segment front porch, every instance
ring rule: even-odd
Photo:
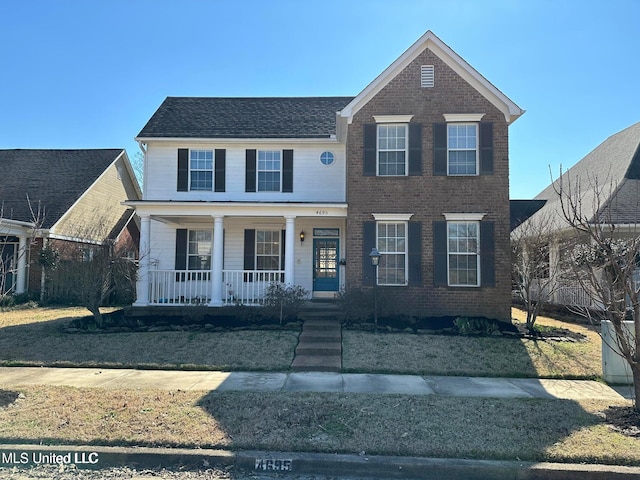
[[[135,202],[141,221],[140,254],[136,301],[133,306],[196,306],[220,307],[231,305],[262,305],[270,285],[299,286],[310,292],[308,298],[333,298],[344,286],[344,257],[346,205],[203,203],[183,205],[149,202]]]

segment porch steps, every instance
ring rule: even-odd
[[[312,371],[341,372],[342,363],[341,324],[335,312],[328,311],[322,311],[306,312],[301,316],[304,321],[302,330],[291,367],[293,371]]]

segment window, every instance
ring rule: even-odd
[[[404,176],[406,172],[407,142],[407,125],[378,125],[377,137],[378,159],[378,175],[383,176]]]
[[[448,175],[476,175],[478,171],[478,155],[477,124],[447,124],[448,154]]]
[[[323,165],[329,166],[333,164],[334,162],[334,155],[332,152],[326,151],[320,155],[320,160]]]
[[[448,266],[448,283],[452,286],[479,286],[479,222],[457,221],[447,222]]]
[[[259,150],[257,153],[257,191],[274,192],[280,192],[281,176],[281,151],[267,151]]]
[[[407,226],[406,222],[377,222],[377,247],[381,255],[377,271],[378,275],[377,281],[379,285],[407,285],[407,240]]]
[[[197,191],[213,191],[213,151],[209,150],[190,150],[190,190]]]
[[[189,230],[188,235],[187,262],[187,270],[211,270],[212,235],[212,230]]]
[[[256,270],[280,270],[280,237],[281,231],[264,231],[256,230]]]

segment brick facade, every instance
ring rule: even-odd
[[[423,316],[484,316],[506,321],[510,320],[510,287],[509,202],[508,125],[502,112],[427,48],[418,57],[388,83],[382,90],[357,112],[348,128],[347,147],[347,200],[349,207],[347,222],[347,253],[346,282],[347,288],[370,287],[363,284],[363,223],[374,221],[372,213],[392,213],[413,214],[411,221],[422,222],[421,284],[416,286],[379,287],[401,304],[406,313]],[[434,287],[433,221],[444,221],[443,213],[485,213],[483,220],[494,222],[495,232],[495,286],[465,287]],[[445,122],[443,114],[485,114],[481,122],[493,122],[493,174],[466,177],[434,176],[433,124]],[[383,177],[363,175],[364,124],[375,123],[373,115],[413,115],[411,122],[422,123],[422,176]],[[421,65],[435,65],[435,87],[422,89],[420,83]]]

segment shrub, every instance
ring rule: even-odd
[[[500,329],[496,322],[482,317],[458,317],[454,319],[454,324],[458,331],[462,335],[491,335],[497,332],[500,332]]]
[[[309,292],[301,286],[295,285],[284,286],[279,283],[271,283],[267,289],[264,299],[265,299],[264,308],[279,319],[281,326],[285,320],[296,316],[302,305],[308,297]]]

